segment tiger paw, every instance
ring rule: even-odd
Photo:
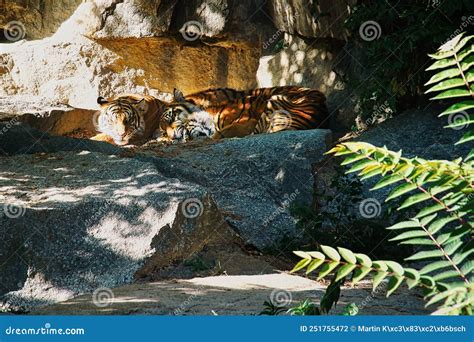
[[[99,141],[107,142],[110,143],[114,144],[114,142],[112,138],[108,135],[103,133],[100,133],[90,138],[90,140]]]

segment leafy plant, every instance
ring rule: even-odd
[[[474,109],[474,53],[474,45],[468,43],[474,38],[474,34],[464,38],[464,34],[460,34],[439,48],[437,53],[429,55],[436,60],[427,70],[439,70],[426,84],[431,86],[425,93],[438,92],[438,94],[430,99],[435,100],[442,100],[452,98],[470,98],[452,105],[439,115],[442,116],[449,116],[449,125],[445,127],[456,129],[474,123],[474,115],[468,113],[467,111]],[[458,143],[464,143],[474,139],[474,130],[469,130]]]
[[[389,260],[372,260],[365,254],[353,252],[345,248],[322,245],[320,251],[308,252],[298,251],[294,253],[301,258],[292,271],[306,269],[307,275],[319,269],[318,279],[324,278],[331,273],[335,273],[335,281],[341,281],[348,276],[355,285],[367,277],[372,278],[374,290],[387,278],[387,297],[405,282],[409,288],[419,287],[424,290],[427,306],[437,304],[436,314],[474,314],[474,263],[473,218],[474,166],[472,149],[467,157],[452,161],[402,157],[402,151],[395,152],[363,142],[347,142],[338,145],[327,153],[345,157],[343,165],[353,164],[348,172],[357,172],[362,180],[378,176],[382,177],[371,190],[392,187],[385,201],[391,201],[398,198],[403,200],[398,210],[411,209],[411,218],[386,228],[398,233],[392,240],[399,244],[418,245],[420,249],[405,259],[409,261],[425,261],[425,265],[420,268],[409,268]],[[469,54],[474,50],[472,45],[467,46],[474,36],[465,37],[461,34],[442,46],[436,54],[429,55],[437,61],[428,69],[445,69],[433,76],[427,84],[432,86],[427,92],[441,91],[434,99],[473,97],[471,82],[473,61]],[[466,100],[452,105],[440,115],[457,113],[474,108],[472,101]],[[469,142],[473,135],[471,131],[457,143]],[[462,122],[463,126],[472,124],[472,116],[468,115]],[[458,127],[459,123],[455,122],[446,127]]]

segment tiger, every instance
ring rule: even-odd
[[[271,133],[287,130],[301,130],[328,127],[328,113],[325,96],[317,90],[295,86],[283,86],[268,88],[260,88],[244,91],[239,91],[228,88],[212,89],[184,96],[182,92],[176,89],[173,91],[174,101],[168,105],[160,121],[160,136],[164,139],[185,141],[201,136],[205,136],[215,139],[241,137],[254,134]]]
[[[101,108],[95,117],[94,123],[97,129],[100,133],[90,138],[93,140],[104,141],[121,146],[132,144],[139,144],[154,138],[159,127],[161,115],[165,109],[166,103],[151,96],[145,95],[146,96],[131,94],[127,95],[122,95],[108,100],[100,96],[96,99]]]

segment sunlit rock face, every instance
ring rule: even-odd
[[[21,14],[17,19],[23,26],[24,39],[48,37],[42,40],[25,41],[21,40],[11,43],[12,39],[0,45],[0,96],[23,95],[41,97],[48,103],[59,103],[81,108],[96,108],[96,98],[101,95],[107,97],[125,93],[148,93],[158,95],[163,92],[172,92],[175,87],[189,93],[213,87],[228,87],[240,89],[256,87],[256,72],[260,55],[259,35],[251,12],[255,5],[250,5],[251,1],[230,4],[226,1],[189,1],[165,0],[161,1],[129,0],[95,0],[80,3],[64,17],[56,18],[54,29],[40,33],[31,30],[28,18],[23,25]],[[23,6],[22,13],[40,13],[49,9],[45,7],[37,9],[33,5]],[[0,17],[0,26],[7,26],[14,16]],[[73,7],[72,2],[68,2],[66,8]]]
[[[276,27],[281,30],[293,34],[297,34],[308,37],[346,39],[347,33],[344,29],[344,21],[347,17],[349,13],[349,9],[348,2],[344,0],[324,0],[318,1],[296,0],[272,0],[273,12],[273,16]],[[354,3],[354,0],[348,1]]]
[[[76,9],[84,0],[7,0],[5,1],[0,1],[0,28],[5,28],[7,24],[13,21],[21,22],[25,30],[25,36],[29,39],[39,39],[50,36],[55,32],[58,28]]]

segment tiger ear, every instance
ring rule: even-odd
[[[97,103],[102,106],[107,104],[108,102],[104,97],[100,96],[97,99]]]
[[[146,111],[148,108],[147,104],[144,97],[143,99],[142,97],[142,99],[136,102],[135,101],[135,105],[139,110],[143,111]]]
[[[174,88],[173,92],[174,100],[174,101],[179,102],[185,102],[185,98],[183,92],[178,89]]]

